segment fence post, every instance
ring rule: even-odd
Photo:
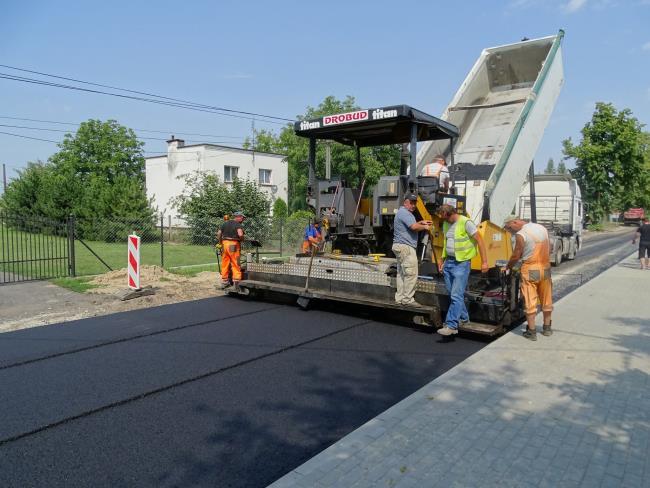
[[[161,212],[160,217],[160,256],[161,268],[164,268],[164,216]]]
[[[69,273],[72,277],[76,277],[76,270],[75,247],[75,217],[71,214],[68,220],[68,261]]]
[[[280,235],[280,246],[279,244],[280,257],[284,256],[283,255],[283,231],[284,221],[282,218],[280,221],[279,233]]]

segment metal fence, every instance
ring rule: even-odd
[[[58,222],[34,216],[21,216],[0,212],[0,284],[53,278],[74,275],[75,269],[74,243],[72,238],[74,225],[72,219],[64,222]]]
[[[82,245],[77,245],[77,275],[98,274],[113,269],[120,269],[126,267],[126,244],[128,234],[135,233],[141,237],[141,245],[140,256],[142,265],[157,265],[170,270],[189,269],[201,270],[216,269],[218,259],[215,246],[217,231],[225,221],[221,219],[206,219],[191,222],[189,226],[171,226],[169,220],[162,217],[155,222],[139,221],[94,220],[78,220],[76,224],[78,242]],[[252,218],[243,220],[246,238],[242,246],[242,254],[252,253],[254,259],[292,255],[300,251],[305,229],[309,222],[307,217],[282,219]],[[262,246],[252,246],[251,240],[257,240]],[[93,229],[92,233],[83,229]]]
[[[204,219],[183,227],[173,226],[162,217],[150,220],[104,219],[76,219],[72,216],[65,222],[53,222],[35,217],[23,217],[0,214],[0,283],[53,278],[64,276],[83,276],[100,274],[109,271],[125,268],[127,263],[127,235],[134,233],[141,237],[140,259],[142,265],[155,265],[171,270],[215,270],[217,266],[216,233],[223,223],[224,219]],[[305,229],[309,222],[309,217],[302,216],[283,219],[259,218],[244,219],[243,225],[247,239],[242,246],[242,255],[251,253],[254,259],[291,255],[300,252]],[[257,240],[262,246],[252,246],[251,240]]]

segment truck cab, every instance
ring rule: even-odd
[[[580,188],[575,180],[569,175],[536,175],[534,181],[535,194],[531,196],[531,186],[529,181],[525,183],[520,193],[515,210],[519,218],[532,221],[531,202],[534,197],[536,214],[536,222],[544,226],[548,229],[551,242],[551,264],[557,266],[564,260],[574,260],[582,244],[582,234],[584,218],[584,212]]]

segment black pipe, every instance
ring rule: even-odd
[[[416,153],[417,151],[417,124],[413,123],[411,126],[410,154],[410,172],[409,183],[411,187],[411,191],[416,191],[417,171]]]
[[[358,174],[358,184],[360,184],[363,179],[364,172],[363,169],[361,159],[360,147],[356,145],[356,159]]]
[[[408,145],[409,144],[405,143],[401,145],[400,160],[400,175],[406,175],[409,165],[409,154]]]
[[[312,137],[309,140],[308,170],[308,185],[312,187],[315,183],[316,175],[316,139]]]

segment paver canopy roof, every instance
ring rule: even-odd
[[[423,141],[453,138],[459,137],[459,129],[452,124],[406,105],[396,105],[387,107],[366,109],[295,122],[294,127],[296,134],[302,137],[331,140],[348,145],[356,145],[360,147],[407,143],[411,141],[411,127],[414,123],[417,127],[417,141]]]

